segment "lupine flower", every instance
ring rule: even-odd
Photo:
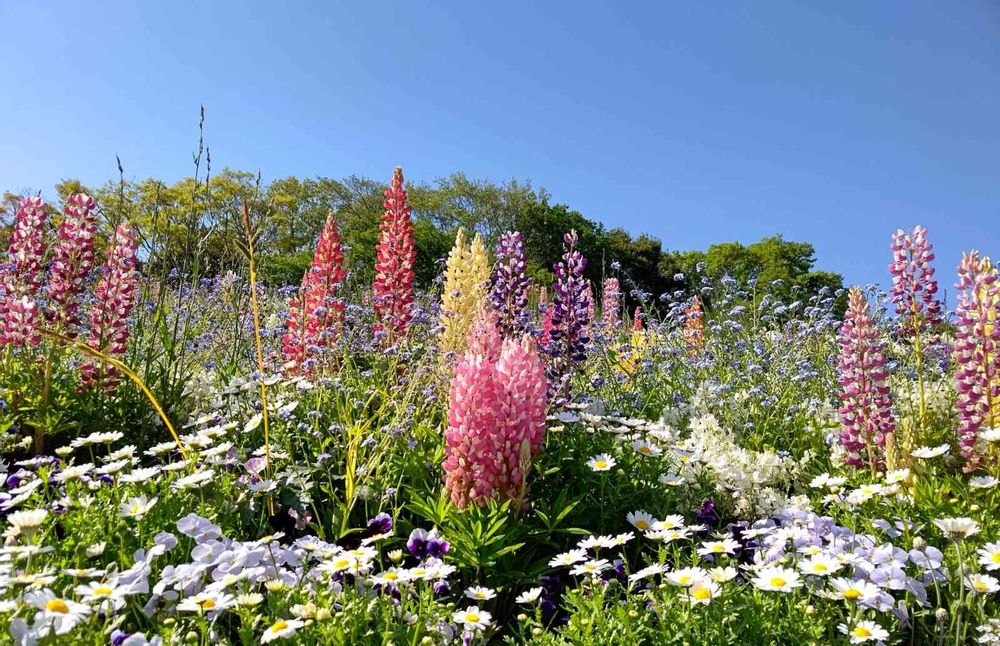
[[[621,295],[619,282],[617,278],[609,277],[604,282],[602,297],[602,322],[605,329],[610,333],[615,331],[619,327],[621,317],[620,313],[621,301]]]
[[[997,283],[998,273],[988,258],[980,258],[978,252],[965,253],[958,269],[956,327],[953,353],[956,364],[955,381],[958,394],[956,404],[959,414],[958,436],[962,454],[966,461],[966,470],[971,471],[979,466],[985,454],[977,439],[980,429],[1000,427],[1000,325],[1000,287]]]
[[[117,357],[125,354],[130,331],[128,320],[135,303],[138,274],[136,267],[137,244],[135,235],[126,221],[116,227],[102,275],[96,289],[95,298],[90,315],[91,329],[88,344],[110,356]],[[116,368],[99,364],[89,358],[82,366],[83,381],[90,386],[98,385],[110,391],[114,390],[118,383],[118,372]]]
[[[588,282],[582,275],[588,260],[577,250],[578,236],[574,230],[564,236],[564,252],[562,260],[553,266],[556,274],[555,293],[552,305],[551,331],[546,349],[551,358],[549,366],[549,384],[552,396],[558,392],[567,393],[573,368],[586,359],[586,347],[589,340],[586,331],[589,324],[587,296]]]
[[[442,357],[448,357],[449,353],[460,354],[464,352],[469,333],[484,303],[490,272],[488,256],[481,237],[477,232],[470,246],[466,244],[464,230],[460,228],[457,233],[455,243],[449,255],[444,275],[445,279],[441,310],[441,322],[442,330],[439,336],[439,347]]]
[[[410,217],[411,208],[407,202],[402,169],[396,167],[390,187],[386,189],[384,204],[385,211],[380,228],[380,235],[376,249],[375,279],[373,285],[375,300],[374,306],[376,317],[375,332],[385,331],[389,343],[395,343],[406,336],[412,315],[411,311],[414,295],[414,264],[416,257],[413,235],[413,227]]]
[[[894,432],[896,423],[892,410],[885,356],[876,325],[870,313],[869,305],[860,288],[854,286],[849,293],[849,300],[844,322],[839,332],[838,379],[841,403],[839,413],[843,428],[840,435],[841,441],[847,452],[846,463],[858,467],[868,464],[873,470],[885,464],[881,452],[888,435]]]
[[[689,355],[695,355],[704,348],[706,342],[704,324],[704,314],[700,298],[696,295],[690,304],[685,310],[684,336],[688,349]]]
[[[289,301],[289,314],[286,324],[286,332],[282,339],[282,352],[288,369],[293,372],[309,372],[307,363],[317,350],[330,347],[339,336],[343,323],[345,303],[336,293],[347,273],[343,267],[344,255],[336,222],[332,214],[327,219],[315,249],[313,261],[303,279],[299,292]]]
[[[927,239],[927,229],[917,225],[911,235],[900,230],[893,235],[892,242],[893,260],[889,266],[893,284],[891,291],[891,298],[896,307],[896,312],[899,317],[899,331],[901,335],[911,336],[928,328],[933,328],[941,323],[941,305],[936,296],[938,286],[931,263],[934,259],[933,246]]]
[[[636,306],[633,315],[633,331],[639,332],[643,330],[643,314],[641,306]]]
[[[490,298],[494,309],[499,315],[501,329],[507,336],[522,333],[527,329],[528,319],[528,300],[527,293],[529,282],[526,272],[527,264],[523,236],[519,231],[501,234],[497,248],[497,259],[492,272]]]
[[[50,300],[47,315],[49,322],[63,328],[66,334],[74,337],[79,321],[79,305],[77,299],[84,289],[86,280],[94,266],[94,237],[96,228],[92,211],[94,204],[93,198],[84,194],[77,194],[70,197],[64,209],[64,218],[57,233],[58,241],[52,246],[47,291]]]
[[[0,286],[3,292],[0,302],[0,342],[17,346],[36,345],[40,342],[39,327],[40,323],[39,308],[36,298],[42,279],[42,264],[46,250],[43,231],[47,218],[46,203],[38,196],[22,198],[15,216],[14,225],[9,237],[7,262],[0,270]]]
[[[499,349],[478,347],[482,341],[498,342],[499,335],[482,335],[457,362],[450,389],[449,424],[445,434],[445,482],[454,503],[461,508],[471,504],[483,504],[490,499],[523,499],[527,474],[533,456],[541,450],[545,427],[546,387],[543,364],[529,336],[504,340]]]

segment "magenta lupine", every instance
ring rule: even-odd
[[[469,348],[456,364],[450,389],[449,424],[445,434],[445,483],[455,506],[482,505],[491,499],[523,501],[526,490],[526,480],[532,459],[542,448],[546,415],[546,386],[543,364],[530,337],[500,341],[500,334],[487,334],[469,342]]]
[[[40,342],[39,326],[41,322],[39,307],[36,299],[43,277],[43,264],[46,248],[43,232],[47,217],[45,202],[38,196],[24,198],[20,201],[8,242],[8,255],[6,262],[0,270],[0,287],[3,291],[0,304],[0,342],[17,346],[33,346]]]
[[[332,213],[327,219],[316,246],[310,267],[305,274],[299,292],[289,301],[289,314],[286,324],[286,332],[282,339],[282,352],[284,356],[286,369],[293,373],[310,373],[312,365],[318,357],[318,353],[334,344],[342,329],[345,304],[338,291],[346,273],[343,267],[344,257],[339,231]]]
[[[891,298],[896,307],[896,312],[899,317],[899,331],[901,335],[909,337],[941,324],[941,304],[937,298],[938,284],[934,277],[935,271],[931,264],[935,258],[932,245],[927,239],[927,229],[917,225],[911,234],[899,230],[892,236],[892,245],[893,259],[889,266],[893,284],[891,291]]]
[[[397,342],[406,336],[411,318],[411,311],[414,295],[414,265],[416,257],[413,235],[413,227],[410,217],[411,208],[407,202],[402,169],[396,167],[391,184],[386,190],[383,204],[385,211],[380,227],[380,235],[376,249],[375,277],[373,287],[375,299],[374,307],[376,317],[375,332],[385,334],[389,344]]]
[[[529,321],[528,306],[528,290],[529,280],[526,274],[527,263],[522,233],[514,231],[501,234],[497,248],[497,259],[492,273],[490,297],[493,307],[499,316],[500,324],[505,334],[510,335],[522,333],[526,330]]]
[[[136,268],[137,238],[126,221],[118,225],[113,236],[101,277],[98,282],[90,314],[91,326],[88,345],[116,359],[125,354],[130,331],[128,319],[135,305],[138,274]],[[82,366],[84,384],[112,391],[116,389],[119,379],[118,371],[112,366],[106,366],[89,359]]]
[[[621,306],[621,293],[618,278],[610,277],[604,280],[602,299],[602,322],[606,332],[611,333],[617,330],[620,324],[621,318],[620,308]]]
[[[870,313],[870,305],[859,287],[850,289],[847,311],[838,335],[840,350],[837,363],[840,404],[839,411],[842,428],[840,435],[841,442],[847,452],[846,463],[859,468],[867,466],[874,472],[885,465],[884,447],[887,437],[895,431],[896,423],[892,407],[884,349],[879,337],[879,331]]]
[[[955,376],[959,417],[958,435],[961,452],[966,461],[966,470],[971,471],[982,465],[985,453],[978,439],[980,430],[1000,427],[1000,322],[1000,288],[997,271],[988,258],[981,258],[976,250],[963,255],[958,271],[955,343],[953,347],[953,356],[957,365]]]
[[[61,328],[66,336],[74,337],[80,322],[78,299],[94,266],[94,239],[96,227],[93,213],[94,199],[86,194],[76,194],[69,198],[64,209],[64,218],[59,227],[56,241],[52,247],[47,290],[49,301],[46,316],[49,323]]]

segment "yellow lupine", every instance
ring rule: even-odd
[[[465,351],[468,333],[485,301],[490,273],[489,256],[481,236],[477,232],[470,246],[467,244],[464,230],[460,228],[456,235],[456,240],[447,261],[441,311],[442,330],[439,336],[439,347],[442,357],[455,356]]]

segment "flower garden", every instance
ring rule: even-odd
[[[327,217],[309,269],[295,288],[265,284],[257,279],[254,213],[243,204],[245,272],[188,280],[191,268],[157,278],[144,272],[150,242],[126,219],[101,234],[94,199],[77,193],[56,209],[34,196],[21,199],[0,263],[0,398],[3,546],[0,552],[0,642],[20,644],[540,644],[1000,644],[1000,478],[1000,286],[991,260],[971,250],[956,271],[937,267],[925,228],[885,236],[888,292],[859,288],[789,300],[775,296],[776,285],[690,275],[697,289],[652,295],[611,270],[599,285],[586,279],[578,235],[568,230],[551,286],[527,278],[524,239],[516,230],[495,237],[459,230],[435,289],[415,291],[413,225],[401,169],[386,188],[372,284],[351,281],[335,213]],[[955,303],[944,303],[938,280],[947,284]]]

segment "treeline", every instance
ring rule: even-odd
[[[151,178],[141,181],[111,181],[99,187],[85,187],[75,180],[63,181],[54,188],[61,200],[80,190],[95,195],[108,226],[124,217],[136,224],[142,236],[141,258],[152,268],[210,274],[244,268],[245,234],[242,217],[244,203],[251,211],[262,279],[275,285],[298,284],[311,258],[311,250],[329,211],[335,210],[347,252],[347,265],[358,282],[371,282],[386,180],[352,176],[343,179],[286,177],[265,183],[254,173],[226,170],[207,178],[189,177],[172,184]],[[760,285],[780,279],[782,297],[810,296],[825,286],[835,291],[843,286],[840,274],[815,269],[815,251],[810,243],[786,241],[778,234],[748,245],[732,242],[715,244],[703,251],[664,250],[660,240],[645,234],[633,236],[621,228],[608,228],[565,205],[552,203],[549,193],[526,182],[474,180],[459,172],[433,182],[406,185],[413,210],[418,258],[415,277],[421,286],[429,286],[440,272],[458,227],[481,233],[491,245],[504,230],[520,230],[524,235],[531,277],[544,284],[552,282],[552,266],[561,256],[563,233],[574,229],[580,234],[580,249],[589,259],[587,275],[597,286],[607,274],[619,277],[627,294],[636,290],[656,297],[662,293],[691,289],[695,277],[728,275],[743,282],[755,277]],[[0,207],[0,217],[13,215],[15,196],[7,192]]]

